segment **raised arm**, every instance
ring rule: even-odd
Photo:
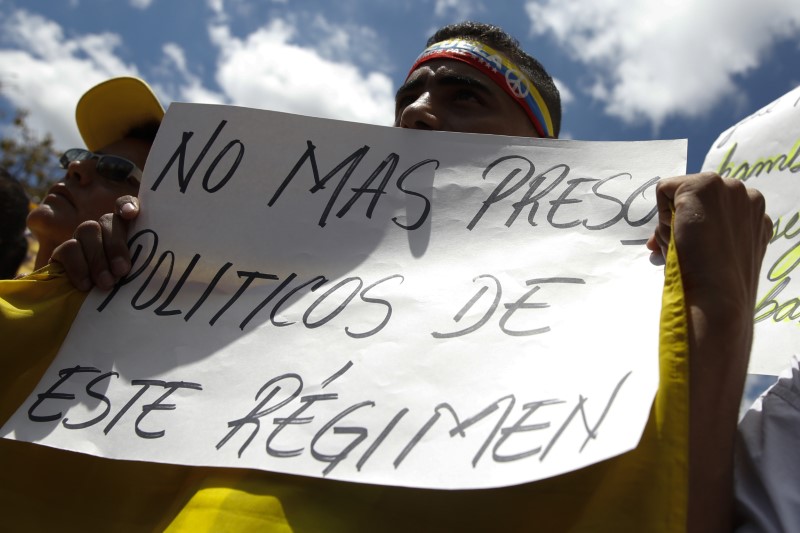
[[[722,178],[712,172],[662,180],[657,187],[659,224],[647,247],[665,256],[671,229],[674,235],[684,289],[689,325],[690,362],[689,366],[690,422],[688,530],[699,532],[730,531],[733,483],[733,450],[740,402],[748,364],[753,332],[753,313],[761,263],[772,232],[772,223],[766,214],[763,196],[737,180]]]

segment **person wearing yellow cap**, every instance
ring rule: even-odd
[[[118,77],[103,82],[91,88],[79,100],[76,111],[76,123],[87,148],[70,148],[60,156],[60,164],[66,172],[63,179],[50,188],[42,203],[29,213],[27,223],[40,245],[35,264],[36,270],[46,265],[56,247],[71,238],[81,223],[98,220],[102,215],[113,210],[117,197],[137,194],[144,164],[164,113],[162,106],[148,85],[140,79],[131,77]]]
[[[148,85],[138,78],[120,77],[108,80],[89,89],[77,103],[76,122],[86,148],[70,148],[63,153],[60,162],[65,171],[63,179],[52,187],[42,202],[28,216],[27,223],[40,244],[35,263],[36,271],[19,279],[0,281],[0,423],[4,422],[30,392],[55,356],[85,296],[73,288],[58,266],[47,264],[55,248],[69,240],[81,225],[95,225],[103,214],[113,210],[118,196],[137,195],[143,167],[165,111]],[[58,490],[39,490],[34,487],[36,480],[64,481],[71,476],[86,484],[103,483],[86,471],[100,467],[66,454],[55,454],[38,446],[19,446],[10,440],[0,439],[0,470],[3,478],[0,482],[0,507],[3,511],[3,528],[17,530],[43,530],[62,529],[59,518],[42,511],[51,508],[52,498],[71,505]],[[104,485],[96,492],[113,498],[116,488]],[[77,489],[72,495],[78,502],[88,494]],[[98,523],[109,521],[104,516]]]

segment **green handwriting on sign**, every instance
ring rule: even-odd
[[[798,139],[790,150],[784,153],[770,157],[760,158],[753,163],[746,161],[734,162],[734,156],[738,143],[734,143],[726,154],[724,159],[716,171],[723,177],[727,177],[739,179],[745,181],[754,176],[758,177],[763,172],[768,174],[774,170],[782,172],[788,170],[793,173],[800,171],[800,162],[794,164],[800,154],[800,139]]]
[[[800,263],[800,242],[797,238],[800,233],[800,227],[793,229],[800,220],[800,213],[795,212],[784,225],[783,216],[774,221],[773,236],[770,241],[771,246],[780,241],[791,241],[791,245],[770,267],[767,273],[767,278],[772,284],[768,292],[758,303],[755,312],[755,323],[770,319],[775,322],[798,320],[800,316],[800,299],[794,297],[782,302],[777,298],[791,282],[790,274]]]

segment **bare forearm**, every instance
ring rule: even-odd
[[[710,320],[707,313],[696,307],[690,309],[690,348],[689,493],[687,530],[691,532],[730,532],[733,501],[733,450],[737,426],[739,408],[748,363],[752,332],[752,323],[749,314],[740,312],[737,318]]]

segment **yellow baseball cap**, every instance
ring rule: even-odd
[[[103,82],[89,89],[78,102],[76,110],[76,123],[87,148],[94,151],[122,139],[131,129],[154,121],[160,123],[164,115],[164,109],[147,83],[136,77],[116,77]]]

